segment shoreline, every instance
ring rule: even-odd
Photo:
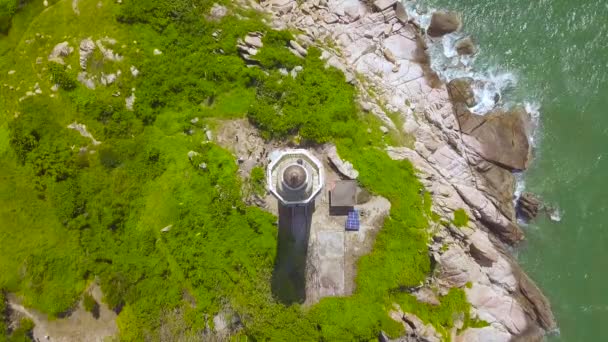
[[[409,159],[419,171],[419,177],[433,198],[433,211],[445,219],[451,219],[455,210],[463,209],[471,219],[468,228],[458,229],[431,222],[430,231],[435,234],[429,243],[429,252],[437,266],[422,289],[434,289],[443,294],[453,287],[463,288],[473,308],[471,314],[489,323],[488,327],[467,329],[460,334],[453,333],[453,340],[479,340],[491,337],[501,341],[523,336],[536,340],[557,327],[548,301],[507,250],[524,237],[517,223],[513,198],[516,189],[514,171],[526,170],[531,157],[531,118],[525,109],[497,110],[480,117],[469,110],[474,103],[473,80],[455,79],[446,84],[437,81],[438,77],[429,73],[428,39],[442,39],[430,36],[419,29],[400,2],[379,0],[370,6],[356,0],[335,0],[298,3],[288,0],[271,0],[260,4],[248,4],[253,8],[274,14],[272,25],[278,29],[287,28],[301,30],[307,34],[298,36],[299,43],[305,47],[311,44],[321,45],[326,63],[343,71],[347,80],[358,89],[361,108],[377,116],[390,129],[415,137],[416,141],[412,147],[387,147],[387,153],[394,159]],[[500,134],[506,126],[512,128],[513,135]],[[391,117],[396,112],[400,120],[396,124]],[[516,141],[516,148],[506,145],[507,141]],[[335,48],[327,48],[327,40],[335,43]]]

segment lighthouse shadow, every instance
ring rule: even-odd
[[[306,299],[306,263],[312,216],[315,207],[313,202],[306,207],[286,207],[279,204],[279,227],[277,243],[277,254],[275,260],[271,286],[273,294],[277,300],[286,305],[297,303],[303,303]]]

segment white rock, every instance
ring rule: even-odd
[[[471,328],[467,329],[456,337],[454,341],[457,342],[507,342],[512,340],[512,336],[507,332],[499,329],[493,326],[489,326],[481,328]]]
[[[131,65],[130,70],[131,73],[133,77],[137,77],[139,75],[139,71],[135,66]]]
[[[67,57],[68,56],[73,52],[73,48],[69,46],[69,42],[65,41],[61,43],[57,43],[48,57],[49,62],[50,61],[55,61],[61,64],[64,64],[63,57]]]
[[[245,35],[244,42],[247,44],[256,48],[260,48],[263,47],[262,38],[256,35],[247,35],[246,37]]]
[[[194,158],[194,157],[199,155],[199,153],[195,151],[189,151],[187,154],[187,155],[190,161],[191,160]]]
[[[134,105],[136,98],[135,94],[133,92],[130,96],[125,99],[125,105],[127,110],[132,111],[134,110]]]
[[[92,143],[96,146],[102,143],[98,141],[97,141],[88,130],[87,131],[86,125],[77,123],[78,122],[73,122],[73,123],[67,126],[67,128],[75,130],[79,132],[81,136],[91,139]]]
[[[227,15],[228,10],[227,9],[227,8],[223,6],[216,3],[215,2],[210,10],[210,14],[212,18],[217,20],[222,18]]]
[[[505,327],[511,334],[518,334],[524,331],[527,326],[527,318],[523,309],[519,303],[505,292],[497,288],[486,285],[474,283],[471,288],[465,288],[467,298],[475,309],[479,318],[491,324],[495,322],[499,323]]]
[[[385,48],[392,52],[393,56],[397,59],[415,60],[415,54],[417,49],[417,45],[415,41],[398,34],[390,36],[384,40],[384,44]]]
[[[16,71],[14,70],[9,70],[8,73],[8,75],[12,75],[16,73]]]
[[[92,77],[89,77],[88,73],[86,72],[80,72],[77,77],[77,80],[82,84],[88,88],[92,90],[94,90],[96,87],[95,83]]]
[[[357,179],[359,174],[358,172],[351,163],[347,161],[343,161],[339,156],[336,149],[335,145],[329,145],[325,148],[325,152],[330,163],[345,177],[349,179]]]
[[[307,55],[307,50],[294,40],[290,40],[289,45],[296,50],[300,55],[305,56]]]
[[[83,40],[82,40],[79,47],[79,52],[80,56],[79,61],[82,70],[86,70],[89,57],[91,56],[95,48],[95,44],[91,38],[87,38]]]
[[[153,55],[162,55],[162,51],[159,51],[161,50],[155,48],[153,51]]]

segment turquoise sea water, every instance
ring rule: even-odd
[[[534,102],[540,106],[540,127],[535,140],[537,147],[534,164],[525,176],[526,189],[540,194],[546,201],[559,207],[562,214],[562,222],[553,222],[543,217],[525,227],[527,240],[518,251],[518,259],[550,299],[559,324],[559,334],[549,339],[561,341],[608,341],[608,181],[608,2],[604,0],[458,0],[422,0],[424,5],[455,10],[463,14],[464,30],[475,38],[482,49],[475,63],[475,69],[512,73],[518,80],[516,87],[503,95],[510,100]]]

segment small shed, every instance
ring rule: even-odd
[[[334,188],[330,192],[330,208],[334,209],[337,208],[351,208],[356,205],[357,185],[356,181],[352,180],[342,180],[336,182]]]

